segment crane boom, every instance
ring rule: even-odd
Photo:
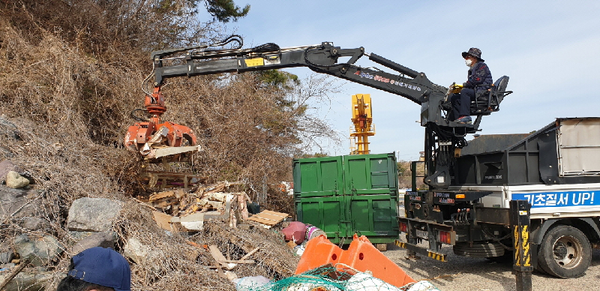
[[[373,53],[368,55],[369,60],[399,72],[395,74],[370,68],[363,68],[354,64],[365,55],[364,47],[347,49],[343,49],[328,42],[324,42],[318,45],[282,48],[274,44],[268,44],[249,49],[199,50],[189,50],[186,54],[175,57],[170,57],[174,51],[179,52],[183,50],[174,50],[160,51],[152,53],[155,70],[155,86],[161,86],[166,78],[182,76],[192,76],[234,72],[238,73],[253,71],[299,67],[307,67],[316,72],[326,74],[405,97],[417,104],[422,105],[427,113],[423,116],[422,125],[431,122],[447,125],[436,105],[430,112],[429,105],[432,98],[437,102],[441,102],[448,88],[432,83],[425,75]],[[345,62],[341,62],[341,58],[350,58]]]

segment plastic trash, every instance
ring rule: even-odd
[[[353,276],[349,279],[346,285],[346,289],[344,290],[351,291],[377,290],[380,291],[397,291],[402,290],[397,287],[387,283],[380,279],[373,277],[371,274],[360,272]]]
[[[423,280],[415,283],[411,286],[410,287],[407,291],[441,291],[431,283],[428,281]]]
[[[271,282],[270,281],[269,279],[263,276],[251,276],[249,277],[245,277],[233,280],[235,284],[236,288],[237,291],[246,291],[255,290]]]
[[[298,255],[298,256],[302,256],[305,250],[305,246],[303,245],[296,245],[298,246],[294,247],[294,253]]]

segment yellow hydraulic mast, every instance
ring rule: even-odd
[[[370,94],[357,94],[352,96],[352,120],[354,127],[351,131],[350,136],[352,145],[351,146],[351,155],[370,154],[368,137],[375,135],[374,126],[372,123],[372,107]]]

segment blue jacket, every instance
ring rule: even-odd
[[[468,77],[467,81],[463,85],[464,87],[469,88],[474,88],[477,92],[489,89],[493,83],[493,79],[490,71],[487,65],[482,61],[478,61],[468,72]]]

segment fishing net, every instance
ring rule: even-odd
[[[401,287],[394,286],[374,277],[369,272],[360,272],[348,266],[341,264],[328,264],[318,268],[274,282],[266,281],[265,277],[247,277],[237,280],[235,288],[239,291],[265,291],[269,290],[306,291],[339,291],[343,290],[362,291],[368,290],[391,291],[412,291],[439,290],[429,282],[423,281],[408,284]]]

